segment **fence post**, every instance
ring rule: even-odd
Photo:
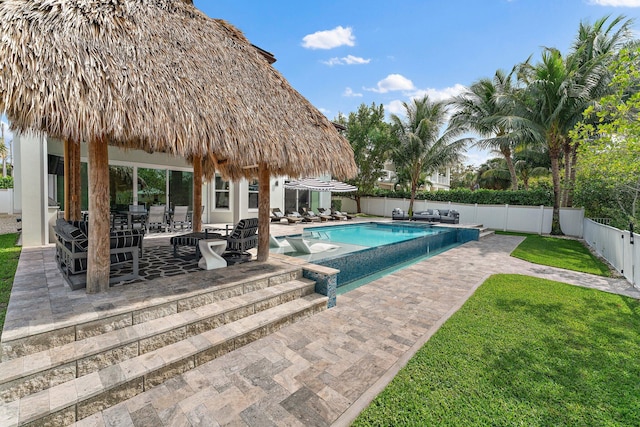
[[[539,235],[541,235],[543,234],[544,222],[544,205],[540,205],[540,222]]]
[[[475,215],[474,219],[474,223],[477,223],[478,221],[478,203],[475,203],[475,207],[474,214]]]
[[[504,227],[503,231],[507,232],[508,219],[509,209],[509,205],[507,204],[505,204],[505,220]]]

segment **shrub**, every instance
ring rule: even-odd
[[[531,190],[518,190],[514,191],[510,190],[496,190],[480,189],[474,191],[467,189],[440,190],[433,192],[421,192],[416,194],[416,200],[424,200],[472,204],[503,204],[527,206],[537,206],[542,205],[549,206],[553,206],[553,192],[543,187]],[[410,198],[410,193],[407,191],[397,191],[377,189],[370,196],[378,197],[399,198]]]
[[[7,176],[5,177],[0,177],[0,189],[9,189],[13,188],[14,184],[12,176]]]

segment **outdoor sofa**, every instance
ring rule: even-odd
[[[392,219],[395,220],[407,220],[411,219],[405,211],[399,208],[394,208],[392,212]]]
[[[442,209],[441,210],[435,209],[429,209],[419,212],[415,212],[410,220],[417,221],[438,222],[450,224],[459,224],[459,214],[456,210]]]
[[[84,221],[68,222],[63,219],[58,219],[54,228],[56,239],[56,259],[58,266],[64,275],[71,288],[75,290],[86,286],[86,282],[88,239],[88,222]],[[139,275],[139,257],[142,251],[142,243],[144,235],[144,230],[118,230],[110,232],[109,248],[110,254],[110,262],[112,267],[127,263],[132,263],[132,271],[123,275],[110,277],[110,283],[116,283],[121,281],[137,279]]]

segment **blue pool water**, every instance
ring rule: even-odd
[[[330,241],[336,243],[355,244],[366,247],[375,247],[408,240],[424,236],[446,232],[446,229],[436,228],[425,224],[407,225],[380,223],[371,222],[371,223],[354,224],[341,226],[315,227],[312,229],[305,229],[302,235],[303,238],[311,238]]]
[[[302,237],[313,248],[313,244],[322,243],[319,247],[330,247],[331,249],[309,254],[293,252],[291,248],[286,246],[272,250],[288,255],[303,258],[312,263],[338,269],[337,282],[338,290],[340,294],[340,287],[351,288],[348,285],[363,281],[368,276],[375,278],[377,273],[402,265],[417,259],[437,254],[466,242],[479,239],[479,229],[473,229],[433,226],[425,223],[382,223],[370,222],[336,226],[323,226],[304,229]]]

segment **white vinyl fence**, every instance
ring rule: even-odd
[[[14,214],[14,189],[0,189],[0,214]]]
[[[640,282],[640,240],[638,235],[603,224],[597,222],[590,219],[584,219],[584,239],[598,254],[604,258],[621,274],[632,284],[636,287]]]
[[[543,234],[551,233],[551,227],[553,211],[552,207],[537,206],[483,205],[417,200],[414,203],[414,212],[430,209],[454,209],[460,212],[460,223],[469,224],[480,224],[488,228],[497,230]],[[390,217],[393,209],[398,208],[408,211],[409,199],[382,198],[368,197],[361,200],[362,212],[377,216]],[[560,222],[563,232],[567,235],[577,237],[583,237],[583,223],[584,213],[583,209],[569,208],[562,208],[560,212]],[[356,212],[356,205],[354,200],[342,198],[342,209],[348,212]]]

